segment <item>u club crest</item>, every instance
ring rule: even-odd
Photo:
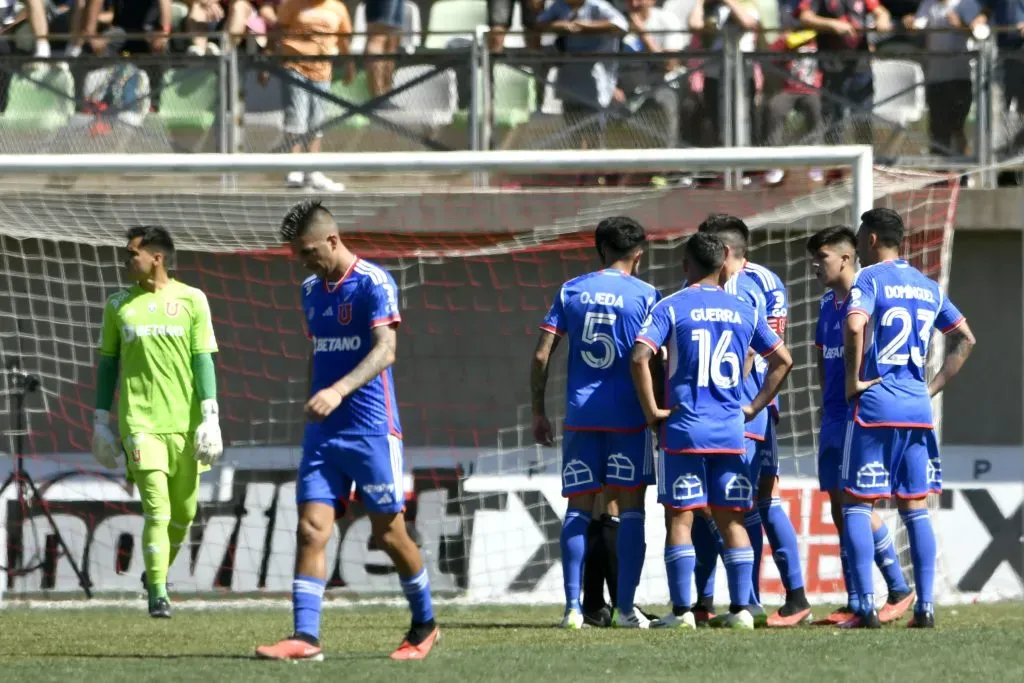
[[[338,306],[338,322],[342,325],[347,325],[351,322],[352,316],[352,303],[343,303]]]
[[[180,310],[180,303],[177,301],[169,301],[165,303],[165,314],[169,317],[176,317]]]

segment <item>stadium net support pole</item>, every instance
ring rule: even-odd
[[[66,543],[60,529],[53,518],[49,508],[30,474],[24,467],[24,438],[27,431],[27,422],[24,402],[27,394],[35,392],[39,386],[39,380],[36,376],[22,371],[18,358],[10,358],[6,366],[7,379],[12,398],[10,405],[11,446],[12,470],[7,480],[0,487],[0,491],[10,485],[15,487],[19,510],[28,515],[27,489],[31,494],[31,502],[38,502],[41,510],[52,530],[53,535],[60,551],[67,560],[87,598],[92,599],[90,583]],[[8,578],[17,575],[25,570],[8,566],[6,573]]]
[[[697,171],[721,171],[741,167],[753,168],[827,165],[852,167],[856,210],[861,213],[871,206],[873,194],[872,177],[873,154],[870,147],[862,145],[835,146],[737,147],[716,149],[713,154],[705,149],[638,149],[574,151],[479,151],[294,154],[220,154],[54,155],[0,155],[0,173],[40,174],[137,173],[149,175],[163,173],[222,173],[275,172],[285,169],[307,172],[320,171],[388,174],[397,171],[413,172],[466,173],[493,171],[511,172],[562,171],[566,172],[597,171],[649,172],[682,169]]]

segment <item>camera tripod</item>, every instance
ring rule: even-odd
[[[30,474],[24,467],[24,440],[27,428],[25,397],[39,389],[39,378],[22,370],[19,360],[11,357],[6,364],[7,383],[10,399],[9,410],[11,430],[10,434],[11,454],[13,466],[11,473],[0,487],[0,492],[13,485],[16,489],[18,507],[21,513],[21,520],[28,519],[31,507],[37,505],[50,526],[59,550],[67,560],[76,575],[87,598],[92,598],[90,583],[66,544],[45,500],[40,493]],[[42,561],[31,566],[24,566],[24,557],[21,557],[21,567],[11,566],[5,568],[9,576],[21,576],[42,567]],[[19,527],[14,533],[20,538],[22,531]]]

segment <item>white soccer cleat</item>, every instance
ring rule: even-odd
[[[671,629],[681,629],[696,630],[696,620],[691,610],[681,615],[676,615],[672,613],[651,622],[650,628],[655,629],[660,629],[664,628]]]
[[[753,630],[755,627],[755,621],[753,615],[747,610],[741,610],[740,612],[728,615],[726,621],[726,628],[738,630]]]
[[[325,192],[342,192],[346,189],[344,184],[333,180],[326,176],[322,172],[316,171],[309,174],[307,179],[310,187],[315,190]]]
[[[617,609],[612,622],[613,627],[621,628],[644,629],[649,629],[651,625],[651,621],[641,613],[634,607],[630,614],[625,615]]]
[[[584,619],[581,611],[575,608],[567,609],[560,624],[560,628],[577,630],[582,628],[584,623]]]

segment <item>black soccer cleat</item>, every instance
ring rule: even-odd
[[[849,619],[841,623],[835,624],[841,629],[880,629],[882,625],[876,609],[872,608],[868,613],[860,613]]]
[[[908,628],[934,628],[935,626],[933,612],[915,612],[908,623]]]
[[[591,627],[604,628],[610,627],[612,623],[612,613],[608,606],[603,606],[598,609],[591,611],[582,611],[584,624]]]
[[[158,598],[150,602],[149,609],[149,613],[152,618],[162,618],[167,619],[171,618],[171,609],[169,601],[164,598]]]

